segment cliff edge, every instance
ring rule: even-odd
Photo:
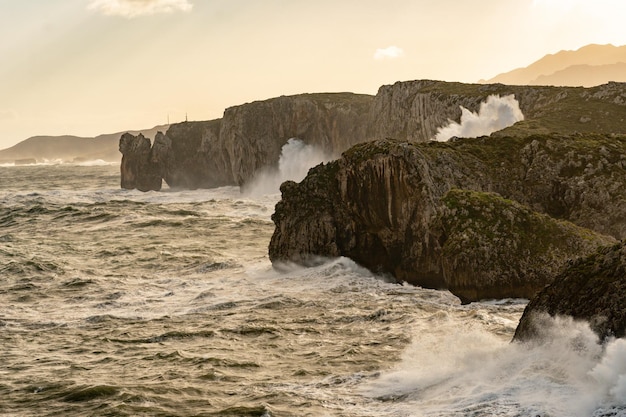
[[[626,136],[598,135],[532,135],[528,137],[486,137],[443,143],[421,143],[384,140],[357,145],[345,152],[339,160],[313,168],[301,183],[286,182],[281,186],[282,197],[272,217],[276,228],[269,246],[269,256],[273,263],[288,262],[308,264],[320,257],[347,256],[373,271],[388,273],[400,281],[431,288],[451,288],[465,301],[484,298],[529,297],[545,286],[569,259],[626,236],[626,189]],[[454,239],[472,232],[481,238],[471,239],[476,248],[453,244]],[[518,241],[511,241],[510,251],[504,250],[500,238],[517,235],[521,229],[527,231]],[[539,238],[542,254],[517,252]],[[493,265],[499,265],[494,271],[509,277],[506,285],[484,272]],[[469,215],[472,209],[483,216]],[[476,259],[490,262],[482,266]]]
[[[309,94],[281,97],[235,106],[226,110],[222,119],[204,122],[186,122],[174,125],[154,141],[153,167],[148,167],[139,160],[136,172],[146,169],[159,172],[171,188],[209,188],[224,185],[245,185],[262,171],[277,166],[282,147],[294,137],[334,157],[358,143],[389,138],[414,142],[427,142],[436,136],[438,130],[453,121],[460,122],[463,108],[476,114],[489,96],[514,96],[525,119],[492,136],[527,136],[534,133],[544,134],[609,133],[626,134],[626,83],[611,83],[592,88],[466,84],[426,80],[417,80],[381,86],[376,96],[347,93]],[[133,157],[129,154],[126,159],[127,167],[133,164]],[[132,183],[123,179],[124,184]]]

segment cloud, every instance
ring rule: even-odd
[[[88,6],[89,10],[94,10],[109,16],[120,16],[128,18],[132,18],[140,16],[162,13],[170,13],[180,11],[189,12],[193,6],[189,0],[91,0]]]
[[[444,142],[453,137],[466,138],[472,138],[487,135],[510,126],[519,121],[524,120],[524,116],[519,107],[519,103],[513,95],[501,97],[497,95],[490,95],[485,102],[481,103],[478,113],[472,112],[460,105],[462,113],[460,123],[452,121],[446,126],[438,128],[436,136],[434,140]]]
[[[404,56],[404,50],[396,46],[390,46],[386,48],[380,48],[375,51],[374,55],[374,59],[378,60],[391,59],[395,59]]]

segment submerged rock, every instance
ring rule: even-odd
[[[519,341],[526,341],[540,338],[544,330],[545,316],[569,316],[575,319],[587,321],[600,338],[615,337],[620,338],[626,336],[626,241],[612,246],[600,248],[597,252],[587,257],[575,261],[548,286],[533,298],[527,306],[516,330],[514,340]]]
[[[626,182],[626,137],[594,135],[576,136],[536,135],[524,138],[517,137],[468,139],[449,143],[411,143],[386,140],[357,145],[345,152],[340,160],[313,168],[301,183],[286,182],[281,188],[282,196],[271,219],[277,225],[269,247],[269,258],[275,263],[287,261],[307,264],[322,256],[346,256],[375,272],[389,273],[399,281],[432,288],[455,288],[465,301],[488,297],[527,297],[542,287],[567,259],[612,240],[595,233],[621,238],[626,237],[626,191],[623,186]],[[462,246],[460,242],[469,220],[461,213],[471,209],[481,212],[473,227],[466,231],[477,235],[470,246]],[[452,188],[494,193],[516,202],[504,202],[492,194],[464,194],[464,206],[454,210],[455,198],[458,204],[460,194],[447,194]],[[504,280],[495,280],[493,275],[484,274],[478,258],[497,267]],[[534,211],[565,220],[597,232],[592,233],[532,212]],[[513,237],[510,254],[499,239]],[[550,261],[544,271],[542,261]],[[535,248],[529,249],[535,242],[542,243]],[[553,240],[549,234],[562,237]]]

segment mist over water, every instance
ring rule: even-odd
[[[442,142],[448,141],[451,137],[468,138],[472,138],[487,135],[513,125],[517,122],[524,120],[524,116],[519,107],[519,102],[515,99],[514,95],[509,95],[501,97],[497,95],[490,95],[485,102],[481,103],[478,113],[475,113],[461,106],[462,115],[459,123],[452,121],[446,126],[438,128],[438,130],[434,140]]]
[[[268,168],[258,174],[244,190],[245,195],[252,196],[258,196],[279,193],[280,185],[285,181],[290,180],[299,182],[305,178],[309,169],[323,162],[327,162],[332,159],[330,156],[316,146],[308,144],[297,138],[290,138],[282,148],[277,169]]]

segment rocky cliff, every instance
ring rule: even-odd
[[[553,283],[538,294],[527,306],[516,330],[514,340],[525,341],[542,338],[545,327],[546,316],[569,316],[575,319],[587,321],[595,332],[603,339],[610,337],[626,337],[626,311],[623,306],[626,295],[626,241],[613,246],[601,248],[596,253],[571,263],[567,269],[555,279]]]
[[[482,280],[486,283],[480,291],[459,290],[459,295],[466,301],[485,297],[508,296],[528,296],[547,283],[541,279],[534,281],[533,274],[551,278],[567,258],[612,241],[595,233],[621,238],[626,237],[626,189],[626,136],[596,135],[535,135],[527,137],[482,138],[461,140],[450,143],[417,143],[386,140],[357,145],[345,152],[340,160],[313,168],[301,183],[285,182],[281,188],[282,197],[272,218],[277,225],[268,250],[272,262],[290,261],[306,264],[321,256],[347,256],[374,271],[390,273],[399,281],[435,288],[463,288],[465,277]],[[490,262],[511,278],[509,287],[528,288],[514,293],[498,290],[503,285],[483,276],[484,269],[471,258],[481,253],[485,260],[496,254],[502,259]],[[463,235],[470,217],[458,214],[472,210],[490,214],[476,220],[478,226],[467,231],[481,235],[474,243],[482,246],[470,249],[450,239]],[[448,194],[453,188],[498,194],[517,203],[503,203],[497,198],[476,194],[463,197],[465,205],[454,210],[458,196]],[[519,264],[517,248],[527,248],[542,235],[538,248],[521,256],[536,256],[526,265]],[[505,251],[498,239],[516,234],[521,230],[527,230],[517,241],[510,242],[512,251]],[[534,211],[596,231],[587,231],[540,216]],[[553,262],[548,269],[540,266],[546,260]],[[550,233],[563,237],[554,240]],[[488,229],[481,221],[492,224]]]
[[[490,95],[514,95],[525,117],[524,121],[516,124],[513,128],[505,129],[500,135],[520,135],[525,136],[531,133],[554,133],[571,134],[579,132],[612,133],[626,133],[626,83],[610,83],[591,88],[575,87],[520,86],[497,84],[469,84],[423,80],[418,80],[382,86],[375,97],[368,119],[368,139],[390,138],[412,141],[427,141],[434,137],[439,127],[447,125],[449,120],[460,121],[462,106],[473,112],[477,112],[481,103]]]
[[[332,155],[338,155],[350,146],[364,140],[367,116],[373,96],[347,93],[330,94],[307,94],[277,98],[245,104],[227,109],[222,119],[205,122],[186,122],[172,125],[165,134],[160,134],[155,138],[153,149],[154,170],[158,171],[171,188],[210,188],[225,185],[243,185],[262,169],[277,165],[282,147],[290,138],[297,137],[305,143],[314,145]]]
[[[476,112],[489,95],[515,95],[526,120],[493,135],[508,136],[527,136],[531,133],[553,133],[572,134],[576,132],[626,133],[626,84],[612,83],[593,88],[571,87],[544,87],[468,84],[423,80],[397,83],[381,87],[375,97],[350,93],[308,94],[277,98],[245,104],[227,109],[222,119],[208,122],[187,122],[171,126],[164,136],[155,141],[157,170],[163,172],[163,177],[170,186],[186,188],[209,187],[227,184],[244,185],[262,169],[276,166],[283,145],[293,136],[336,156],[354,144],[391,137],[400,140],[427,142],[436,135],[437,129],[448,124],[450,120],[459,121],[461,114],[460,106]]]

